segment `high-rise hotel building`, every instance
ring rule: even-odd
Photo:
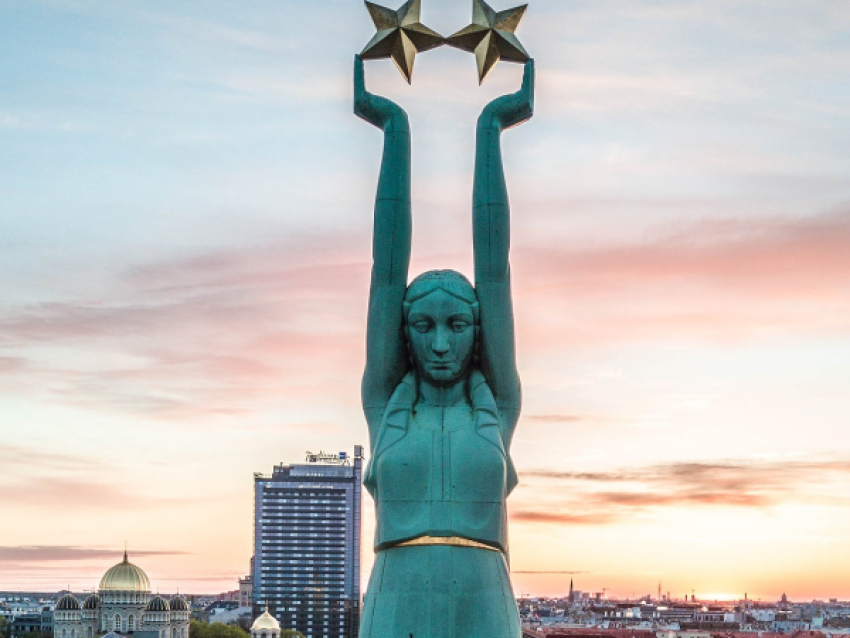
[[[360,617],[360,582],[362,447],[356,445],[353,459],[346,454],[308,454],[305,464],[277,465],[270,476],[255,473],[255,505],[253,595],[253,617],[258,617],[267,607],[284,629],[296,629],[309,638],[357,638]]]

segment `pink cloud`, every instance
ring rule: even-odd
[[[693,507],[767,508],[794,502],[828,502],[819,489],[830,484],[836,493],[842,493],[850,475],[850,463],[846,460],[780,461],[742,461],[684,462],[634,467],[615,471],[575,472],[556,470],[534,470],[521,473],[522,485],[534,487],[536,498],[525,491],[522,508],[511,513],[511,519],[524,523],[547,524],[610,524],[663,508],[683,509]]]
[[[17,353],[30,353],[34,347],[49,346],[53,351],[71,353],[71,359],[85,355],[86,365],[60,365],[36,356],[3,358],[9,374],[28,366],[28,386],[48,392],[55,400],[86,407],[128,411],[169,419],[191,419],[242,413],[259,397],[267,397],[297,387],[303,395],[318,394],[335,385],[335,376],[360,373],[369,265],[344,259],[342,249],[330,242],[327,251],[284,245],[226,251],[132,268],[117,278],[108,294],[96,300],[82,299],[33,305],[0,314],[0,333],[5,335],[5,347]]]
[[[89,458],[52,452],[42,449],[31,448],[12,444],[5,441],[0,450],[0,467],[4,471],[14,470],[18,471],[25,468],[32,468],[36,467],[40,470],[75,471],[83,470],[91,467],[93,460]]]
[[[553,339],[563,347],[579,344],[668,339],[741,339],[761,334],[802,332],[845,333],[848,325],[844,318],[850,309],[850,213],[842,212],[807,218],[771,218],[759,220],[707,220],[689,225],[659,238],[640,243],[589,248],[561,247],[517,251],[515,272],[519,323],[524,345],[533,349],[551,345]]]
[[[74,513],[83,510],[98,510],[135,511],[182,505],[190,499],[166,497],[160,498],[129,493],[116,486],[104,483],[65,477],[40,476],[4,484],[0,488],[0,508],[12,508],[16,511],[31,509],[41,510],[48,509],[55,513],[66,512]]]
[[[95,409],[129,411],[159,418],[189,420],[247,413],[268,397],[295,396],[305,400],[326,396],[330,389],[341,389],[354,399],[363,359],[366,300],[368,289],[368,238],[329,237],[215,251],[182,259],[139,265],[119,274],[99,298],[78,298],[0,310],[0,332],[3,336],[0,371],[19,388],[45,393],[54,400]],[[805,332],[845,334],[850,308],[850,213],[838,212],[805,218],[702,220],[644,242],[593,246],[518,246],[513,256],[520,348],[529,353],[633,341],[684,339],[742,339],[761,335]],[[44,357],[45,349],[63,356]]]
[[[75,561],[99,559],[114,560],[119,560],[120,554],[114,549],[109,549],[60,545],[39,545],[37,546],[0,546],[0,561],[4,562],[11,561],[19,561],[24,568],[31,563],[62,561]],[[174,555],[187,553],[180,551],[144,550],[133,549],[133,557],[164,555]]]

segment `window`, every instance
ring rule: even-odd
[[[128,618],[128,631],[133,632],[135,629],[135,618],[133,614],[130,614]]]
[[[120,614],[116,614],[114,617],[114,623],[113,628],[115,632],[121,631],[121,618]]]

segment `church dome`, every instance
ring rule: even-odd
[[[100,601],[99,597],[96,595],[91,595],[85,599],[83,605],[83,609],[90,610],[95,610],[99,607]]]
[[[77,598],[70,594],[66,594],[60,598],[56,605],[55,610],[60,611],[69,611],[80,610],[81,608],[80,604]]]
[[[179,596],[176,596],[168,601],[170,609],[173,611],[188,611],[188,605],[185,599]]]
[[[255,620],[251,628],[252,631],[257,630],[280,630],[280,625],[276,618],[269,613],[266,606],[266,611]]]
[[[167,601],[158,595],[151,598],[146,607],[144,611],[153,612],[169,612],[169,605]]]
[[[100,583],[99,589],[102,591],[129,591],[150,592],[150,583],[147,576],[143,570],[128,561],[127,554],[125,550],[123,561],[109,569],[104,575]]]

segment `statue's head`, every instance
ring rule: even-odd
[[[403,305],[405,331],[413,364],[424,379],[435,385],[449,385],[466,376],[469,372],[477,347],[479,327],[479,306],[476,293],[468,279],[458,272],[450,270],[427,271],[415,278],[407,289]]]

